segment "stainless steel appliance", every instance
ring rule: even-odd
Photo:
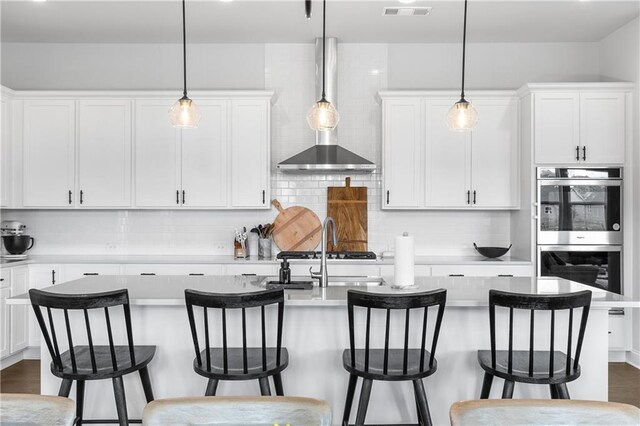
[[[538,183],[538,215],[537,244],[622,244],[623,238],[622,205],[622,168],[561,168],[539,167],[537,171]]]
[[[539,245],[537,259],[537,276],[542,277],[560,277],[605,290],[613,293],[622,294],[622,284],[623,266],[622,245]]]

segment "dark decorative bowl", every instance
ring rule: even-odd
[[[484,256],[488,258],[496,258],[500,257],[504,255],[509,251],[513,244],[506,248],[502,247],[478,247],[474,241],[473,245],[477,252]]]

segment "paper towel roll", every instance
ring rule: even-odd
[[[401,287],[413,286],[415,283],[415,264],[414,241],[413,236],[409,236],[406,232],[401,236],[396,236],[395,241],[394,279],[394,286]]]

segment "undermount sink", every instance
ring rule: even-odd
[[[328,281],[328,286],[343,287],[363,287],[382,286],[387,284],[382,277],[368,276],[329,276]],[[310,281],[313,281],[313,285],[317,286],[317,280],[311,280],[310,278],[296,277],[292,277],[291,284],[306,284]],[[277,277],[268,277],[262,282],[262,286],[275,285],[278,281]]]

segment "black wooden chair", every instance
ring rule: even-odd
[[[281,376],[281,372],[288,366],[288,350],[282,346],[283,317],[284,311],[284,290],[278,289],[238,294],[225,294],[209,293],[186,289],[185,294],[186,305],[196,356],[192,365],[196,373],[209,379],[205,396],[215,396],[219,380],[258,380],[262,395],[271,395],[268,377],[273,377],[276,395],[284,395]],[[229,334],[227,316],[230,310],[239,310],[241,314],[242,347],[228,347]],[[259,307],[260,320],[261,343],[260,347],[248,347],[247,342],[247,311],[257,311]],[[210,337],[208,308],[220,310],[222,347],[212,347]],[[265,311],[267,306],[277,304],[277,329],[275,333],[276,346],[267,346],[266,315]],[[200,345],[194,312],[194,306],[203,308],[204,349]]]
[[[570,399],[566,383],[577,379],[580,375],[579,361],[591,300],[591,291],[586,290],[574,293],[555,295],[542,295],[511,293],[495,290],[489,290],[489,302],[491,350],[478,350],[478,361],[485,372],[481,393],[482,400],[488,398],[494,376],[505,379],[502,398],[512,398],[515,382],[549,385],[552,399]],[[529,310],[529,350],[513,350],[514,323],[514,309]],[[534,350],[535,311],[550,311],[550,334],[548,351]],[[508,350],[496,350],[496,306],[509,309],[508,338]],[[556,326],[556,311],[568,311],[568,330],[566,346],[566,353],[556,350],[555,340]],[[575,351],[575,358],[572,357],[574,309],[582,309]]]
[[[74,380],[76,383],[76,424],[91,423],[104,423],[104,420],[83,420],[83,409],[85,382],[91,380],[112,379],[119,425],[129,424],[122,376],[138,371],[140,376],[147,403],[154,399],[147,366],[155,354],[156,346],[134,346],[131,323],[128,293],[126,289],[101,293],[81,295],[51,293],[33,289],[29,293],[32,305],[46,344],[52,358],[51,373],[63,379],[59,391],[59,396],[68,397]],[[89,311],[103,309],[107,329],[108,345],[98,345],[94,344]],[[114,341],[110,316],[110,308],[122,306],[124,315],[127,339],[127,345],[116,345]],[[88,345],[75,345],[70,320],[70,311],[83,311],[84,320]],[[52,310],[63,310],[68,350],[61,352],[60,348],[64,341],[59,342],[60,330],[56,331],[54,316]],[[42,311],[45,307],[48,323],[48,328]]]
[[[390,294],[377,294],[353,290],[349,290],[347,294],[350,343],[350,349],[343,351],[343,366],[350,374],[343,418],[343,425],[348,425],[353,399],[358,377],[363,377],[363,382],[357,414],[356,425],[364,425],[373,380],[390,381],[412,381],[413,385],[419,422],[428,425],[432,424],[425,391],[422,379],[435,373],[437,366],[435,352],[446,301],[446,290],[440,289],[434,291],[402,295]],[[389,349],[391,310],[404,310],[404,345],[402,349]],[[384,349],[371,349],[371,326],[372,310],[379,314],[383,311],[386,317],[385,322]],[[421,344],[420,349],[409,347],[410,334],[415,337],[416,333],[410,333],[410,315],[412,309],[423,310],[422,315],[420,340]],[[357,348],[355,334],[354,307],[363,312],[366,307],[366,328],[364,332],[364,349]],[[438,306],[431,342],[428,346],[427,337],[428,311],[431,306]]]

